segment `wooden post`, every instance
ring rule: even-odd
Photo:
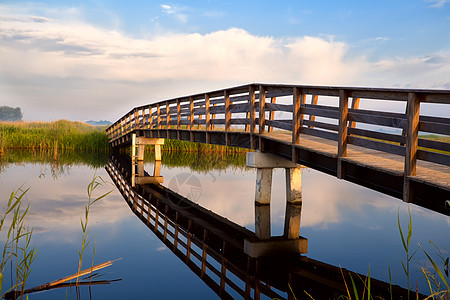
[[[357,109],[359,108],[360,98],[354,98],[354,96],[352,101],[351,108],[352,109]],[[354,121],[349,121],[349,128],[355,128],[356,126],[356,122]]]
[[[177,99],[177,139],[180,140],[180,135],[181,119],[181,100],[179,99]]]
[[[231,126],[231,120],[230,101],[230,92],[227,90],[225,90],[224,93],[225,113],[225,128],[226,142],[226,146],[230,146],[230,140],[229,133]]]
[[[345,176],[345,167],[344,169],[342,158],[347,156],[347,151],[348,129],[348,93],[344,90],[339,90],[339,114],[338,137],[338,144],[337,173],[337,177],[342,180]]]
[[[312,95],[311,98],[311,104],[313,105],[317,105],[318,101],[318,95]],[[317,116],[311,114],[310,116],[309,114],[309,121],[315,121],[315,117]],[[314,126],[309,125],[308,127],[310,128],[314,128]]]
[[[157,106],[157,125],[158,133],[158,137],[160,137],[161,121],[160,105],[160,103],[158,103]]]
[[[266,92],[265,87],[261,85],[259,88],[259,134],[261,135],[265,133],[265,108]]]
[[[198,120],[202,120],[202,116],[203,115],[199,114]],[[201,129],[201,125],[199,122],[197,129],[200,130]],[[199,108],[200,109],[204,106],[202,105],[200,105]]]
[[[194,135],[192,131],[194,128],[194,108],[193,97],[189,97],[189,117],[190,123],[189,127],[190,133],[190,141],[193,142],[194,140]]]
[[[209,131],[211,130],[211,126],[210,109],[210,99],[209,94],[205,94],[205,118],[206,136],[206,143],[209,144],[210,144],[210,135]]]
[[[213,112],[211,115],[211,120],[214,120],[215,120],[216,116],[215,112],[214,114]],[[211,121],[211,130],[214,130],[215,128],[215,124]],[[216,103],[215,104],[214,102],[213,107],[216,107]]]
[[[256,124],[255,119],[255,88],[252,84],[249,87],[249,97],[248,101],[249,107],[249,117],[250,117],[249,121],[250,141],[251,147],[252,149],[256,149],[256,141],[255,136],[254,138]]]
[[[300,141],[300,136],[301,118],[302,120],[301,113],[301,104],[302,98],[304,98],[299,88],[298,87],[294,87],[293,94],[293,113],[292,134],[292,144],[294,145],[299,143]]]
[[[170,105],[168,101],[166,101],[166,138],[169,138],[170,120],[171,122],[170,113]]]
[[[269,120],[272,121],[274,120],[275,115],[275,111],[271,110],[269,114]],[[268,128],[268,132],[271,133],[273,132],[273,126],[269,125]],[[271,97],[271,103],[274,104],[276,103],[276,97]]]
[[[408,93],[407,114],[406,142],[405,164],[404,173],[404,181],[403,200],[406,202],[410,202],[414,199],[414,195],[412,187],[410,181],[409,176],[412,176],[416,175],[417,154],[418,146],[419,117],[420,115],[420,99],[417,94],[413,93]]]
[[[139,127],[139,111],[136,107],[134,110],[134,129],[138,129]]]

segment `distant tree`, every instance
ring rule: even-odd
[[[0,106],[0,120],[3,121],[17,121],[22,120],[23,115],[20,108],[19,107],[15,108],[7,106]]]

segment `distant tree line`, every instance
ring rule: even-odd
[[[0,120],[3,121],[18,121],[22,120],[23,114],[21,111],[21,108],[17,107],[15,108],[7,106],[0,106]]]

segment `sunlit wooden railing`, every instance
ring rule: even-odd
[[[256,149],[256,136],[278,133],[289,135],[288,142],[294,145],[301,144],[301,136],[313,136],[337,142],[338,178],[341,173],[339,160],[347,156],[348,144],[405,157],[404,176],[415,176],[417,160],[422,160],[450,167],[450,90],[425,90],[334,87],[251,84],[206,93],[176,98],[134,108],[106,130],[111,142],[135,130],[141,129],[178,130],[178,139],[182,130],[206,132],[205,142],[210,143],[211,132],[222,131],[226,134],[234,131],[249,132],[251,148]],[[438,140],[431,138],[430,134],[439,136]],[[225,144],[230,144],[227,136]]]

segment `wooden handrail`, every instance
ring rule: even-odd
[[[233,130],[245,131],[250,135],[251,148],[256,149],[256,138],[261,135],[270,134],[276,129],[292,134],[292,145],[301,143],[301,135],[311,135],[337,141],[338,149],[337,153],[338,161],[346,157],[348,144],[353,144],[362,147],[405,156],[404,176],[414,176],[417,159],[424,160],[444,165],[450,166],[450,143],[446,141],[436,141],[420,138],[419,132],[450,136],[450,118],[446,116],[428,116],[420,115],[421,103],[446,105],[450,105],[450,90],[442,90],[370,88],[259,84],[255,83],[246,85],[170,99],[134,108],[105,130],[111,142],[135,130],[142,129],[164,129],[191,130],[191,135],[198,130],[206,133],[206,142],[210,143],[210,133],[214,131],[223,131],[226,136],[226,145],[230,145],[228,135]],[[406,113],[369,109],[364,106],[360,109],[360,103],[371,103],[375,101],[388,101],[392,103],[403,103],[407,108]],[[381,132],[379,128],[391,128],[393,132]],[[338,167],[338,178],[344,174]],[[334,105],[329,105],[330,101],[334,101]],[[176,138],[180,138],[179,131]]]

